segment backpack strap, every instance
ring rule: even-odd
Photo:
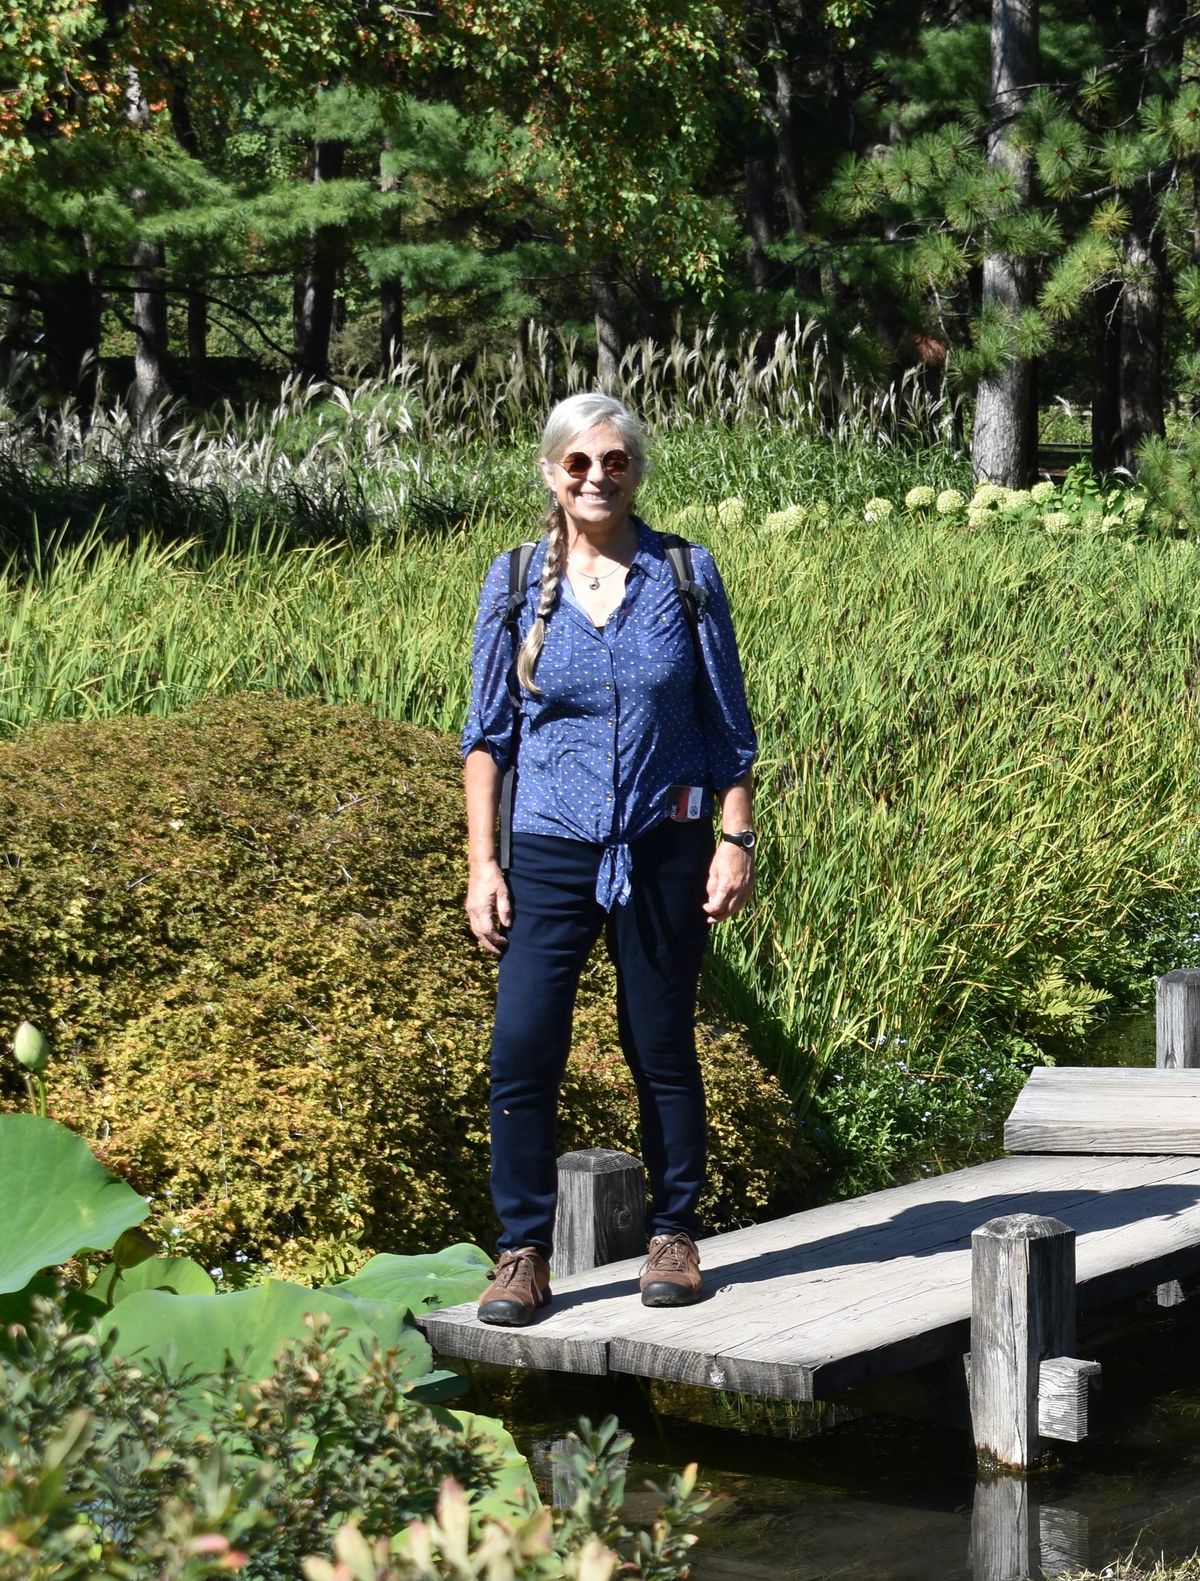
[[[690,542],[677,533],[663,533],[662,541],[680,596],[695,648],[698,662],[703,669],[705,662],[699,636],[699,624],[705,617],[709,595],[708,589],[694,579]]]
[[[511,864],[511,847],[513,808],[516,784],[516,764],[521,720],[519,688],[516,683],[515,669],[519,642],[519,614],[525,603],[530,565],[537,542],[523,542],[509,551],[509,589],[503,620],[512,640],[512,657],[506,681],[507,689],[514,708],[514,724],[509,765],[501,777],[498,817],[498,861],[502,870],[507,871]]]

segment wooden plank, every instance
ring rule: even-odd
[[[1103,1069],[1056,1067],[1035,1069],[1010,1114],[1004,1133],[1005,1146],[1013,1153],[1148,1154],[1200,1155],[1200,1070]]]
[[[970,1234],[981,1222],[1008,1212],[1047,1211],[1076,1229],[1080,1302],[1087,1305],[1200,1271],[1200,1163],[1185,1157],[1143,1155],[1087,1158],[1032,1154],[998,1161],[711,1238],[700,1243],[707,1297],[693,1308],[645,1310],[636,1296],[640,1258],[555,1281],[553,1306],[528,1329],[512,1331],[478,1325],[472,1305],[424,1315],[417,1320],[441,1354],[593,1374],[609,1369],[788,1398],[815,1398],[968,1348]]]
[[[1041,1362],[1038,1373],[1038,1431],[1040,1436],[1058,1441],[1079,1442],[1094,1431],[1102,1368],[1097,1362],[1065,1357],[1054,1357]]]

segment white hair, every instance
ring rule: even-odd
[[[575,394],[557,403],[548,416],[539,446],[539,458],[557,462],[576,437],[603,423],[616,428],[640,472],[646,461],[647,435],[642,421],[619,400],[598,392]],[[541,695],[533,676],[545,637],[547,619],[553,607],[567,556],[566,516],[555,500],[547,517],[547,546],[543,562],[541,592],[536,617],[517,656],[516,671],[519,686],[536,695]]]

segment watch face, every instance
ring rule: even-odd
[[[749,852],[754,850],[757,844],[757,834],[753,831],[744,831],[734,834],[725,834],[723,838]]]

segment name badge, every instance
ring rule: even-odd
[[[703,793],[703,786],[673,786],[670,792],[670,808],[669,815],[672,820],[678,822],[697,821],[701,816]]]

